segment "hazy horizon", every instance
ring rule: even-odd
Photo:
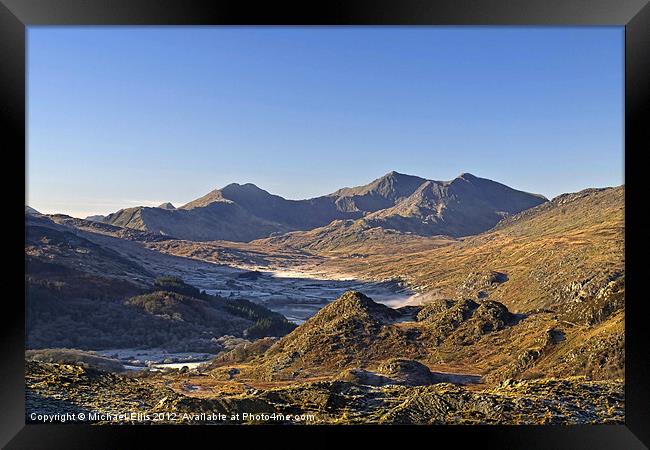
[[[75,214],[66,214],[74,217],[83,218],[96,215],[105,215],[124,209],[141,206],[150,207],[156,207],[168,202],[177,208],[207,194],[209,191],[205,192],[197,193],[189,198],[174,201],[169,199],[149,200],[125,200],[121,202],[117,200],[105,200],[110,207],[106,212],[86,212],[82,211]],[[333,191],[323,193],[308,197],[283,197],[288,200],[304,200],[331,194],[339,189],[355,187],[359,185],[343,185]],[[249,181],[241,182],[234,181],[221,186],[217,186],[211,190],[221,189],[231,184],[252,184],[274,195],[279,195],[254,182]],[[27,202],[26,205],[32,207],[41,213],[48,214],[63,213],[57,210],[47,211],[40,210]],[[624,182],[618,185],[596,186],[587,186],[582,189],[595,188],[604,188],[622,186]],[[556,196],[570,192],[563,192],[550,197],[538,192],[530,192],[528,193],[544,195],[548,200],[552,200]],[[419,176],[426,179],[433,179],[430,177],[424,176],[417,174],[406,174],[402,172],[394,171],[402,174]],[[381,177],[375,177],[360,185],[368,184]],[[453,177],[448,179],[437,179],[434,181],[450,181],[457,177]],[[483,178],[480,174],[472,173],[472,175]],[[514,186],[508,186],[514,189],[521,190]],[[491,180],[497,182],[502,183],[498,180]],[[381,175],[386,175],[389,171]],[[463,174],[459,172],[458,176]],[[577,192],[581,189],[571,192]]]
[[[342,187],[366,184],[392,170],[435,180],[451,180],[464,171],[551,199],[562,193],[623,184],[623,27],[548,28],[528,27],[314,27],[200,27],[28,27],[28,105],[27,204],[44,213],[63,213],[78,217],[107,213],[134,206],[154,206],[167,201],[179,206],[229,183],[250,183],[287,199],[303,199],[328,194]]]

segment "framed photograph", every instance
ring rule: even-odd
[[[24,173],[24,184],[12,181],[10,221],[19,229],[6,234],[11,259],[24,252],[24,273],[5,278],[16,291],[4,303],[25,306],[4,317],[1,442],[7,448],[128,448],[152,443],[153,437],[185,446],[194,435],[245,440],[271,432],[296,441],[324,432],[333,440],[350,434],[383,439],[445,439],[497,448],[648,448],[648,371],[641,283],[640,193],[647,128],[650,10],[646,0],[596,1],[351,2],[293,6],[228,2],[0,0],[2,115],[8,127],[3,136],[7,173]]]

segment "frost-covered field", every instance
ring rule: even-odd
[[[244,267],[234,267],[203,260],[173,255],[150,249],[138,242],[128,241],[101,234],[80,232],[85,237],[120,253],[155,274],[178,276],[188,283],[211,294],[215,294],[229,298],[242,298],[263,304],[272,310],[282,314],[295,323],[300,324],[328,303],[332,301],[348,290],[357,290],[379,302],[395,307],[411,303],[414,293],[399,283],[392,281],[382,282],[358,280],[349,275],[307,266],[292,266],[286,262],[269,267],[254,266]]]
[[[225,297],[248,299],[263,304],[272,310],[281,313],[294,322],[300,324],[315,313],[326,304],[340,296],[343,292],[351,290],[360,291],[377,301],[388,305],[397,304],[414,295],[411,291],[393,282],[366,282],[355,280],[347,280],[315,278],[313,274],[294,272],[288,277],[285,272],[279,275],[273,271],[264,272],[244,272],[234,276],[225,276],[217,278],[206,278],[196,274],[190,275],[185,281],[202,289],[209,293]],[[251,273],[255,276],[249,277]]]

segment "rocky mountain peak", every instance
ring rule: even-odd
[[[393,206],[396,200],[409,196],[426,180],[420,177],[398,173],[397,171],[392,171],[374,180],[368,184],[360,186],[341,189],[330,195],[337,198],[337,204],[353,204],[358,210],[371,212]]]
[[[246,183],[242,184],[236,183],[231,183],[224,187],[220,190],[223,195],[227,197],[230,195],[259,195],[266,196],[271,194],[252,183]]]
[[[369,324],[377,325],[390,322],[399,317],[400,313],[393,309],[381,304],[377,303],[362,293],[357,291],[347,291],[334,301],[325,307],[318,313],[313,318],[315,322],[345,321],[350,319],[363,321]]]
[[[159,205],[158,208],[169,210],[174,210],[176,209],[174,205],[170,202],[166,202]]]
[[[394,170],[391,170],[391,171],[387,173],[382,177],[380,178],[387,179],[392,179],[394,180],[405,179],[413,177],[412,175],[405,174],[398,172]]]

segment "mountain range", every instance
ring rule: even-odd
[[[157,207],[138,207],[123,209],[102,218],[94,216],[90,219],[118,226],[156,233],[193,241],[227,240],[244,242],[294,231],[305,231],[325,226],[336,220],[360,221],[365,227],[377,227],[425,236],[442,235],[460,237],[476,234],[490,229],[504,218],[548,201],[543,196],[519,191],[497,182],[464,173],[450,181],[436,181],[392,171],[366,185],[340,189],[331,194],[304,200],[290,200],[271,194],[251,183],[241,184],[234,183],[213,191],[178,208],[167,202]]]

